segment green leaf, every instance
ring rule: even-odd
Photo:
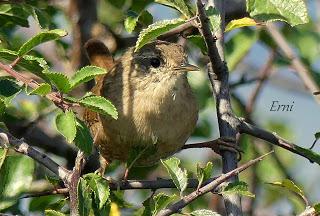
[[[19,56],[22,56],[27,53],[31,50],[36,46],[42,43],[44,43],[48,41],[60,39],[62,37],[66,36],[67,34],[67,32],[63,30],[59,29],[53,29],[55,30],[50,30],[41,32],[33,37],[22,45],[19,50],[18,53]]]
[[[259,23],[255,22],[255,20],[248,17],[244,17],[244,18],[233,20],[229,22],[225,29],[225,33],[226,32],[233,30],[237,28],[239,28],[247,26],[254,26],[259,25],[257,24]]]
[[[182,194],[182,192],[186,189],[187,185],[187,171],[185,170],[183,170],[179,167],[180,161],[178,158],[174,157],[164,160],[161,160],[162,164],[164,165],[167,170],[174,183],[180,192],[181,196]]]
[[[34,168],[35,167],[34,162],[31,158],[21,155],[14,155],[10,156],[7,156],[4,161],[1,167],[0,172],[0,211],[9,207],[13,205],[17,202],[18,198],[22,193],[27,191],[32,183]]]
[[[76,119],[74,113],[71,111],[67,110],[66,112],[58,114],[56,118],[56,126],[58,131],[66,138],[67,142],[71,143],[75,138],[76,136]]]
[[[252,47],[257,41],[258,40],[258,36],[257,32],[252,30],[248,28],[243,28],[243,29],[235,34],[226,44],[226,58],[228,66],[230,71],[233,71],[238,63],[243,59]]]
[[[302,189],[301,189],[292,181],[288,179],[285,179],[281,181],[268,183],[269,184],[276,186],[279,186],[284,188],[295,193],[301,197],[303,200],[305,197],[305,195]]]
[[[212,162],[207,162],[206,166],[204,167],[200,167],[199,163],[198,165],[197,163],[197,176],[199,183],[198,185],[201,186],[203,182],[207,180],[211,177],[213,170],[213,166]]]
[[[135,51],[139,50],[142,47],[146,44],[157,38],[157,37],[174,28],[184,23],[185,21],[181,19],[175,19],[171,20],[164,20],[154,23],[150,25],[145,29],[140,32],[138,39],[135,46]]]
[[[76,132],[76,136],[74,140],[75,145],[87,155],[90,155],[92,151],[93,145],[93,139],[89,129],[88,128],[84,122],[78,119],[77,119],[76,123],[76,127],[77,131]]]
[[[90,212],[91,206],[92,201],[91,196],[92,191],[86,180],[82,178],[80,178],[77,189],[78,197],[78,205],[79,215],[82,216],[88,216]]]
[[[105,74],[108,72],[104,69],[99,67],[93,66],[86,66],[77,71],[70,80],[71,88],[72,89],[76,87],[80,84],[88,81],[99,75]]]
[[[118,113],[115,107],[110,101],[103,97],[99,96],[87,96],[89,97],[85,97],[80,100],[79,99],[79,104],[92,110],[93,111],[100,113],[104,115],[110,115],[112,118],[117,119],[118,117]]]
[[[33,11],[32,15],[37,22],[39,26],[43,29],[48,29],[50,25],[50,23],[51,21],[49,16],[44,10],[36,8],[37,7],[33,7]]]
[[[0,6],[0,24],[1,26],[12,25],[19,25],[23,27],[29,27],[28,20],[29,15],[30,15],[27,10],[26,11],[22,4],[5,4],[1,3]]]
[[[173,194],[174,195],[170,195],[170,196],[163,193],[160,193],[153,197],[154,203],[154,208],[152,212],[152,215],[156,215],[159,211],[165,208],[171,203],[178,198],[177,197],[177,196]]]
[[[45,211],[45,216],[67,216],[65,214],[54,210],[48,209],[46,210]]]
[[[56,196],[46,196],[34,197],[30,202],[29,207],[29,211],[33,212],[36,211],[46,211],[44,210],[48,209],[48,206],[60,200],[60,196],[54,195]],[[61,210],[59,209],[52,209],[54,210]],[[53,208],[50,208],[51,209]]]
[[[314,208],[316,213],[320,213],[320,203],[317,203],[313,205]]]
[[[6,104],[5,103],[3,99],[1,97],[0,100],[0,116],[5,113]]]
[[[191,36],[187,36],[188,41],[189,41],[196,46],[202,51],[202,53],[206,55],[207,53],[207,47],[205,42],[202,36],[198,35],[189,35]]]
[[[228,183],[227,186],[223,187],[221,191],[219,191],[219,194],[237,194],[242,196],[246,196],[254,198],[255,196],[255,195],[248,191],[248,187],[247,183],[240,181],[236,182]]]
[[[5,77],[0,77],[0,97],[1,99],[4,103],[6,107],[10,105],[12,100],[20,93],[22,89],[21,88],[17,83],[18,82],[10,77],[7,77],[3,76]]]
[[[190,213],[191,216],[221,216],[221,215],[217,213],[210,210],[202,209],[200,210],[196,210]]]
[[[277,20],[284,21],[293,26],[306,23],[309,21],[306,6],[303,0],[289,0],[285,1],[281,0],[267,0],[263,1],[259,0],[247,0],[247,12],[249,12],[250,16],[257,20],[264,21],[275,21]]]
[[[186,2],[185,0],[155,0],[155,2],[171,7],[179,11],[187,18],[191,18],[193,15],[193,14],[190,9],[190,8]]]
[[[86,179],[94,194],[95,199],[99,204],[99,209],[102,209],[105,204],[106,204],[108,200],[110,195],[110,191],[108,183],[99,175],[94,173],[86,174],[84,178]]]
[[[63,93],[67,93],[69,92],[71,88],[71,84],[69,78],[65,75],[61,73],[53,72],[46,72],[45,74],[49,79],[54,86],[56,86],[59,91]]]
[[[142,25],[140,26],[147,26],[153,23],[153,18],[151,14],[148,11],[144,10],[138,14],[133,11],[129,11],[128,14],[128,15],[124,22],[125,30],[126,28],[127,32],[132,33],[136,28],[138,23]]]
[[[219,12],[217,9],[211,6],[209,6],[207,10],[206,8],[206,13],[208,17],[209,18],[211,31],[212,31],[214,35],[215,34],[219,31],[221,22],[221,20]]]
[[[37,95],[44,96],[51,92],[51,87],[50,85],[46,83],[43,83],[38,86],[40,87],[36,87],[38,88],[31,90],[33,91],[28,92],[28,95],[32,94]]]
[[[24,55],[20,60],[16,66],[18,70],[26,70],[36,75],[41,78],[47,82],[48,82],[48,78],[46,76],[43,72],[43,71],[48,69],[49,67],[46,61],[42,58],[29,55]],[[15,60],[18,56],[17,52],[5,49],[0,49],[0,59],[6,61],[4,62],[10,63]]]

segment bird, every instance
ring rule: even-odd
[[[94,139],[94,143],[107,163],[117,160],[124,162],[133,161],[135,166],[142,167],[151,166],[179,151],[194,131],[198,117],[198,104],[187,78],[187,72],[194,71],[200,71],[198,67],[188,63],[188,58],[182,46],[175,43],[157,40],[149,43],[137,50],[133,47],[127,49],[119,59],[115,61],[107,48],[100,40],[91,39],[84,45],[87,55],[91,64],[106,69],[107,73],[96,77],[94,87],[90,90],[94,94],[104,97],[113,103],[118,113],[117,120],[105,115],[99,114],[87,109],[84,113],[84,119],[88,126]]]

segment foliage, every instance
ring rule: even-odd
[[[59,163],[67,162],[70,167],[70,151],[74,153],[74,149],[80,150],[91,160],[94,147],[94,140],[87,125],[82,119],[80,114],[85,108],[115,121],[119,115],[115,106],[108,99],[83,90],[82,87],[96,77],[109,73],[106,69],[94,66],[75,68],[69,67],[72,63],[70,52],[71,48],[76,46],[75,32],[66,23],[74,24],[75,20],[73,15],[68,16],[65,9],[53,2],[28,0],[17,3],[13,1],[4,1],[0,3],[0,63],[9,67],[14,72],[8,73],[1,66],[0,77],[0,128],[11,132],[20,137],[28,137],[41,120],[45,119],[44,134],[48,133],[53,140],[60,134],[68,144],[68,151],[59,146],[49,148],[43,143],[36,143],[38,147]],[[236,18],[226,23],[225,34],[225,54],[230,76],[235,80],[245,69],[251,77],[254,70],[247,66],[248,62],[264,63],[264,57],[252,56],[251,52],[258,47],[264,51],[277,50],[277,46],[270,36],[263,28],[268,22],[283,21],[290,25],[279,25],[280,31],[310,72],[312,81],[319,85],[320,79],[318,68],[320,36],[314,19],[308,15],[307,4],[302,0],[265,0],[246,0],[246,17]],[[97,9],[98,19],[94,22],[102,24],[102,29],[96,26],[88,32],[99,38],[109,37],[117,46],[116,56],[126,49],[132,38],[136,41],[135,51],[182,25],[192,22],[192,28],[184,32],[182,41],[189,55],[196,64],[203,66],[208,62],[200,53],[207,55],[208,49],[204,39],[198,30],[193,30],[198,22],[195,4],[187,0],[118,0],[106,0],[100,2]],[[173,157],[161,160],[162,166],[155,166],[150,169],[142,168],[142,176],[162,176],[172,179],[175,189],[148,194],[143,189],[128,195],[114,187],[113,180],[107,181],[101,176],[91,171],[79,178],[76,187],[78,211],[80,215],[120,215],[122,211],[137,215],[155,215],[189,193],[188,186],[191,177],[196,177],[198,187],[191,190],[198,190],[219,172],[220,164],[202,153],[201,160],[206,163],[202,167],[193,153],[188,159]],[[1,141],[0,156],[0,212],[14,214],[43,214],[51,216],[70,215],[70,203],[69,196],[54,195],[29,198],[30,202],[25,202],[20,198],[34,191],[39,182],[46,182],[45,191],[59,188],[62,184],[61,180],[52,178],[47,170],[35,165],[35,161],[28,157],[13,152],[12,146],[3,146]],[[267,207],[271,205],[279,206],[285,197],[263,186],[264,182],[286,189],[301,197],[307,208],[312,207],[319,213],[319,203],[309,204],[305,190],[292,180],[286,179],[288,164],[293,164],[293,159],[286,154],[281,154],[281,159],[269,159],[254,168],[254,173],[240,175],[241,181],[222,185],[216,193],[223,195],[240,195],[256,199]],[[197,94],[200,110],[199,122],[193,136],[197,138],[210,138],[217,135],[218,126],[213,124],[211,111],[215,105],[211,99],[211,90],[206,79],[201,79],[197,74],[189,81]],[[221,215],[208,209],[209,201],[207,197],[201,197],[182,210],[183,214],[198,216]],[[221,19],[218,9],[212,6],[206,6],[205,10],[212,33],[219,38]],[[239,143],[244,151],[243,160],[254,158],[261,149],[253,146],[253,140],[243,136]],[[291,59],[286,59],[278,51],[273,63],[273,68],[282,69],[291,65]],[[292,145],[297,152],[301,152],[320,165],[320,157],[316,152],[296,145]],[[156,149],[133,149],[128,168],[137,160],[137,155],[148,154]],[[108,166],[107,176],[117,176],[122,168],[115,163]],[[287,124],[282,122],[279,127],[272,125],[270,129],[284,136]],[[252,191],[266,190],[256,195],[250,192],[248,183],[254,181],[256,186]],[[245,115],[245,109],[234,105],[235,112]],[[12,131],[13,125],[24,126],[22,131]],[[320,137],[320,132],[314,132],[314,145]],[[140,204],[132,204],[127,201],[136,198]],[[259,124],[261,115],[252,117]],[[231,89],[232,95],[237,96],[237,90]],[[296,208],[292,212],[297,213],[302,209]],[[170,40],[177,41],[175,37],[170,36]],[[289,195],[289,200],[294,200],[293,195]],[[273,179],[284,179],[277,182]],[[82,22],[81,17],[78,24]]]

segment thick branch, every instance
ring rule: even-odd
[[[159,216],[167,216],[178,212],[187,205],[189,204],[196,199],[205,194],[213,190],[222,183],[226,181],[229,178],[236,175],[251,166],[260,161],[272,152],[268,153],[248,162],[237,168],[225,174],[224,174],[217,178],[213,181],[188,195],[184,197],[179,201],[171,205],[167,208],[163,210],[159,211],[161,212],[156,215]]]
[[[198,15],[200,20],[200,24],[199,30],[204,38],[208,49],[208,54],[210,61],[208,65],[208,74],[216,100],[216,106],[220,137],[227,137],[236,140],[237,128],[238,121],[233,114],[230,99],[228,77],[228,69],[224,60],[223,43],[224,21],[225,16],[224,11],[225,1],[218,1],[217,5],[219,8],[221,20],[221,26],[218,44],[216,46],[216,38],[213,37],[209,24],[209,20],[205,12],[204,6],[200,0],[197,0]],[[224,195],[224,199],[227,215],[242,215],[240,197],[236,195]],[[233,170],[237,167],[237,154],[229,151],[222,151],[222,168],[223,174]],[[237,181],[238,177],[236,175],[227,180],[230,182]]]

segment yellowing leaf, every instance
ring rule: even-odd
[[[118,205],[116,203],[112,202],[111,205],[110,213],[109,216],[120,216],[120,211]]]
[[[239,28],[247,26],[254,26],[259,25],[257,24],[259,23],[255,22],[255,20],[248,17],[245,17],[243,18],[230,21],[226,27],[225,32],[227,32],[237,28]]]

